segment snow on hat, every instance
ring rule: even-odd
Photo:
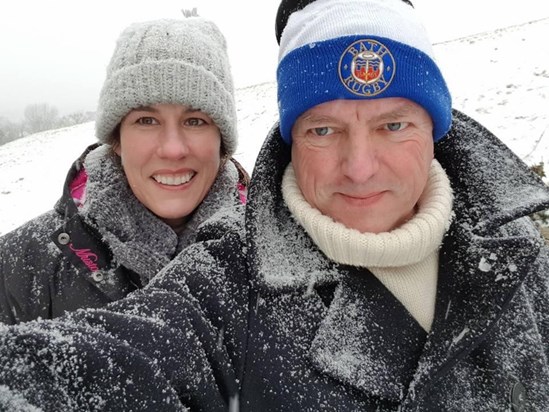
[[[451,126],[451,97],[444,79],[434,59],[431,43],[410,2],[405,0],[283,0],[278,10],[276,30],[279,41],[279,62],[277,70],[278,99],[281,135],[285,142],[291,144],[291,130],[297,118],[309,109],[319,104],[338,99],[370,99],[394,97],[407,98],[422,106],[430,115],[434,123],[433,137],[436,142],[445,135]]]
[[[130,111],[137,108],[157,104],[168,103],[185,105],[204,112],[209,115],[220,129],[223,149],[229,155],[233,154],[237,145],[237,132],[233,82],[226,47],[226,40],[214,23],[196,16],[192,16],[178,20],[166,19],[135,23],[126,28],[120,35],[107,70],[106,79],[100,95],[96,120],[96,136],[101,142],[113,143],[113,131]]]

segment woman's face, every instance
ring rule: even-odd
[[[151,106],[134,109],[125,116],[120,125],[120,140],[114,151],[120,156],[124,171],[134,195],[150,210],[173,228],[180,227],[206,196],[217,176],[221,163],[221,139],[219,129],[207,114],[182,105],[174,104],[159,104]]]

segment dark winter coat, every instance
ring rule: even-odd
[[[209,193],[187,224],[183,233],[177,236],[173,230],[144,207],[131,192],[116,157],[108,154],[107,146],[91,145],[73,165],[66,178],[62,196],[53,209],[0,238],[0,322],[11,324],[39,318],[55,318],[65,312],[87,307],[100,307],[117,300],[145,284],[183,248],[194,241],[197,228],[204,220],[219,210],[239,203],[237,168],[229,161]],[[72,197],[70,186],[85,163],[88,176],[85,207],[78,209]]]
[[[253,176],[246,218],[249,275],[254,285],[248,327],[247,353],[242,375],[241,406],[249,411],[522,411],[549,411],[549,251],[527,215],[549,207],[549,190],[508,148],[482,127],[462,114],[455,113],[453,128],[447,137],[436,145],[436,157],[448,174],[455,196],[453,222],[441,245],[435,315],[431,331],[427,334],[392,294],[367,270],[333,263],[314,245],[306,233],[292,218],[282,199],[280,187],[284,170],[290,159],[290,152],[275,133],[264,147]]]
[[[426,333],[396,300],[368,270],[336,264],[328,260],[291,216],[281,197],[280,182],[291,153],[274,128],[260,153],[252,180],[243,233],[237,214],[217,215],[200,228],[198,243],[192,244],[143,289],[103,309],[79,311],[51,324],[24,324],[0,332],[0,398],[4,392],[4,405],[23,403],[51,407],[55,410],[125,410],[190,410],[219,411],[238,404],[243,411],[549,411],[549,260],[547,248],[527,215],[549,207],[549,191],[510,150],[483,128],[462,114],[456,113],[451,133],[436,146],[436,156],[449,176],[455,194],[454,219],[441,247],[436,310],[431,332]]]

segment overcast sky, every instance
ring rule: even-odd
[[[215,20],[227,38],[236,87],[240,87],[275,80],[277,49],[274,33],[274,17],[280,0],[155,0],[118,0],[87,2],[71,0],[19,0],[5,2],[0,13],[0,116],[16,121],[21,119],[24,107],[29,104],[46,102],[57,107],[62,114],[86,110],[94,111],[106,68],[119,33],[132,22],[161,18],[181,18],[181,8],[198,8],[199,15]],[[506,26],[549,17],[549,2],[542,0],[503,1],[499,0],[413,0],[434,42],[440,42],[471,34]],[[527,56],[519,56],[519,60],[527,64]]]

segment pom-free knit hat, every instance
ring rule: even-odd
[[[220,129],[223,149],[229,156],[233,154],[237,145],[237,130],[233,83],[227,51],[225,38],[214,23],[199,17],[194,16],[178,20],[167,19],[135,23],[126,28],[120,35],[107,70],[106,78],[100,95],[96,120],[96,135],[99,141],[112,144],[113,132],[122,119],[133,109],[150,105],[166,103],[185,105],[207,113]]]
[[[277,72],[278,98],[281,134],[285,142],[291,144],[291,129],[299,116],[316,105],[338,99],[372,99],[394,97],[406,98],[422,106],[431,116],[433,123],[433,139],[438,142],[451,127],[451,97],[444,79],[434,59],[431,43],[409,0],[282,0],[276,19],[276,34],[279,41],[279,61]]]

